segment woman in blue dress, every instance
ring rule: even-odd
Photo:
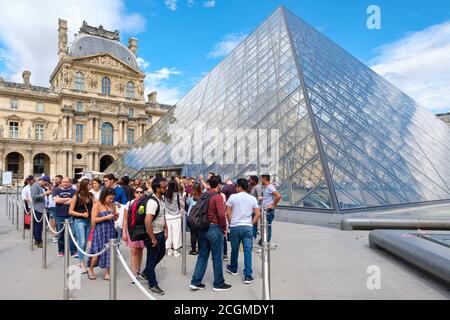
[[[101,192],[99,201],[94,204],[92,211],[92,223],[95,224],[93,238],[90,253],[93,254],[102,251],[107,243],[108,244],[111,239],[117,239],[117,234],[114,223],[118,216],[115,211],[114,200],[115,194],[115,190],[111,188],[106,188]],[[105,280],[109,280],[110,253],[108,249],[100,255],[89,260],[89,266],[88,277],[92,280],[96,279],[94,271],[94,267],[98,264],[99,267],[105,270],[104,277]]]

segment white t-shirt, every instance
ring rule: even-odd
[[[264,190],[263,202],[263,206],[266,207],[274,202],[275,198],[274,193],[275,192],[277,191],[275,186],[273,184],[269,184]]]
[[[160,207],[160,211],[156,219],[152,221],[153,227],[153,233],[156,234],[162,232],[164,229],[165,223],[165,209],[164,200],[160,201],[158,198],[158,200]],[[155,215],[157,210],[158,206],[157,202],[153,199],[152,198],[148,200],[146,207],[146,212],[147,216],[148,214]]]
[[[101,189],[98,191],[97,192],[92,189],[90,191],[94,197],[95,201],[99,201],[101,191],[102,191]]]
[[[126,209],[125,205],[120,205],[120,208],[117,204],[116,207],[116,213],[119,215],[116,221],[115,222],[115,227],[118,228],[118,227],[121,228],[122,226],[124,215],[124,209]]]
[[[23,200],[27,200],[31,201],[31,195],[30,184],[27,185],[23,188],[21,193],[22,199]]]
[[[52,194],[51,194],[47,196],[46,195],[47,201],[47,203],[46,201],[48,208],[51,208],[56,207],[56,203],[54,201]]]
[[[232,214],[231,218],[230,227],[243,226],[252,226],[252,214],[254,209],[259,207],[256,198],[252,196],[246,192],[239,192],[239,193],[231,195],[226,204],[228,206],[232,208]]]

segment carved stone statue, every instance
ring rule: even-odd
[[[31,130],[30,126],[27,130],[27,133],[28,139],[31,139]]]
[[[3,125],[0,125],[0,138],[4,138],[3,137],[4,128]]]
[[[58,140],[58,130],[56,129],[54,129],[52,136],[54,141]]]

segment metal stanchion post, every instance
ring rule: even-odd
[[[110,260],[110,271],[109,292],[109,299],[112,300],[117,300],[117,259],[116,248],[116,244],[114,239],[109,240]]]
[[[262,233],[262,266],[263,288],[263,300],[271,300],[270,283],[270,244],[268,240],[268,228],[267,215],[266,208],[262,208],[262,223],[261,227]]]
[[[6,215],[9,216],[9,186],[6,186]]]
[[[23,201],[20,203],[22,203],[21,207],[22,215],[21,213],[22,219],[22,239],[25,239],[25,206]]]
[[[19,231],[19,212],[20,204],[19,199],[16,199],[16,230]]]
[[[47,213],[45,208],[43,211],[42,219],[43,221],[43,236],[42,234],[43,239],[42,256],[42,269],[46,269],[46,264],[47,246],[47,228],[46,219]]]
[[[34,249],[33,244],[33,237],[34,219],[34,208],[31,207],[30,210],[30,250],[32,250]]]
[[[66,219],[64,223],[64,275],[64,283],[63,296],[63,300],[69,300],[68,276],[69,268],[70,249],[69,244],[69,220]]]
[[[10,199],[11,204],[10,202],[10,212],[11,220],[11,224],[14,225],[15,215],[15,210],[14,199],[12,196]]]
[[[186,257],[187,253],[186,234],[186,220],[187,218],[186,213],[183,212],[182,217],[182,275],[185,276],[186,276]]]

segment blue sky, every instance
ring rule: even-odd
[[[324,0],[218,0],[214,1],[196,0],[98,0],[94,1],[80,0],[67,0],[55,5],[53,1],[8,0],[0,19],[18,15],[9,22],[0,23],[0,74],[5,78],[19,81],[21,72],[25,68],[32,69],[32,79],[44,86],[56,62],[56,40],[57,17],[69,19],[69,29],[75,32],[84,18],[92,26],[101,23],[107,28],[120,30],[124,44],[130,35],[139,38],[138,51],[142,67],[148,75],[147,90],[159,90],[161,102],[173,103],[189,90],[201,76],[215,66],[232,47],[253,30],[281,4],[304,19],[352,54],[373,68],[434,112],[450,111],[450,75],[450,28],[450,0],[411,1],[403,0],[344,0],[340,1]],[[366,25],[368,5],[377,4],[381,9],[382,30],[369,30]],[[26,13],[19,18],[20,6],[27,6],[31,15],[39,15],[35,12],[46,8],[45,15],[34,21],[24,20],[25,26],[18,31],[14,29]],[[35,58],[24,52],[24,47],[35,53],[46,52],[45,57]],[[26,41],[27,33],[33,34],[33,39]],[[41,3],[35,9],[35,2]],[[49,62],[42,65],[43,59]],[[55,46],[49,49],[43,46]]]

